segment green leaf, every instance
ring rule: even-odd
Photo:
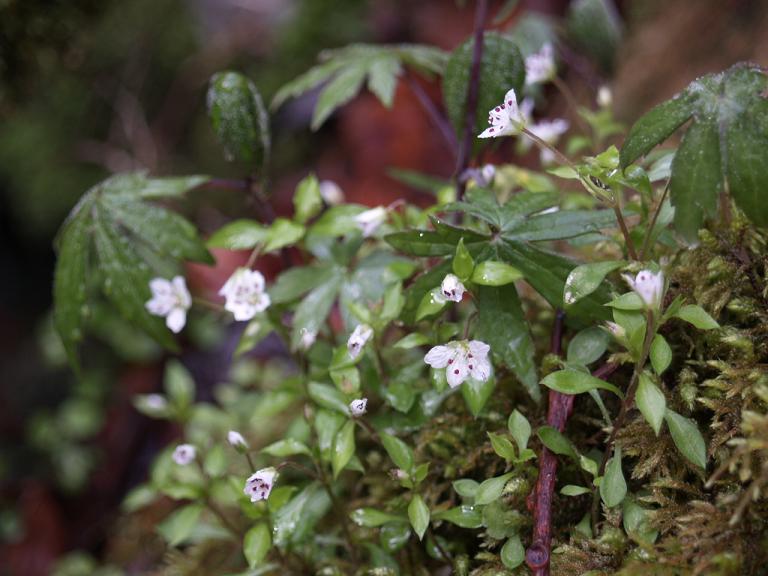
[[[164,387],[168,397],[174,408],[181,411],[185,410],[191,405],[194,400],[195,392],[195,385],[190,373],[181,363],[176,360],[171,360],[166,365],[164,377]]]
[[[626,498],[622,507],[622,521],[625,532],[631,537],[644,544],[652,544],[656,539],[658,535],[658,531],[651,528],[651,517],[648,510],[641,507],[632,498]]]
[[[169,546],[177,546],[186,540],[190,535],[197,524],[201,514],[204,508],[203,504],[190,504],[174,511],[157,526],[158,533],[168,542]]]
[[[479,486],[475,495],[475,504],[479,506],[482,505],[486,505],[500,498],[508,481],[513,477],[514,473],[510,472],[501,476],[488,479],[482,482]]]
[[[341,70],[339,74],[325,86],[318,97],[317,104],[312,117],[311,130],[316,131],[335,110],[347,103],[356,96],[363,84],[366,76],[366,69],[359,67],[348,67]]]
[[[392,348],[399,349],[410,349],[428,344],[429,344],[429,339],[421,333],[414,332],[407,335],[394,344]]]
[[[333,451],[331,460],[334,479],[336,479],[340,473],[349,462],[355,451],[355,424],[352,420],[348,420],[337,434],[333,446]]]
[[[254,220],[240,219],[232,222],[222,227],[209,237],[206,245],[211,248],[225,248],[231,250],[244,250],[253,249],[256,245],[264,243],[269,235],[269,228]]]
[[[470,479],[459,479],[452,482],[452,486],[457,493],[464,498],[474,498],[479,487],[479,483],[477,481]]]
[[[673,98],[657,106],[643,116],[633,125],[622,146],[620,154],[620,166],[624,168],[667,139],[671,134],[691,117],[693,113],[693,98],[685,91]]]
[[[650,357],[651,363],[656,374],[660,375],[670,366],[672,359],[672,350],[664,337],[660,334],[656,334],[652,341],[650,349]]]
[[[524,451],[527,447],[528,441],[531,434],[531,427],[529,421],[520,412],[515,409],[510,415],[508,419],[508,428],[513,437],[514,438],[520,452]]]
[[[674,316],[683,320],[702,330],[711,330],[719,327],[719,325],[704,309],[697,305],[684,305],[675,314]]]
[[[310,449],[302,442],[293,438],[286,438],[277,441],[260,450],[264,453],[273,456],[283,458],[298,455],[311,455]]]
[[[624,310],[633,311],[645,309],[645,306],[641,298],[634,292],[628,292],[607,303],[605,305],[620,310]]]
[[[537,435],[544,445],[551,451],[556,454],[570,457],[577,461],[579,460],[579,456],[572,444],[565,436],[556,429],[550,426],[542,426],[537,431]]]
[[[333,441],[338,431],[347,421],[348,415],[337,412],[321,408],[317,412],[315,419],[314,426],[318,440],[317,444],[323,461],[330,462],[332,454]]]
[[[414,458],[412,450],[400,439],[385,433],[380,434],[382,444],[395,465],[406,473],[410,473],[414,463]]]
[[[234,358],[238,358],[252,350],[262,341],[274,331],[273,325],[268,321],[264,315],[258,315],[249,322],[241,335],[234,353]]]
[[[611,210],[561,210],[556,212],[531,216],[515,226],[506,228],[501,236],[509,240],[522,242],[523,241],[535,242],[576,238],[589,234],[599,234],[602,229],[611,228],[616,226],[615,213]]]
[[[472,529],[480,528],[483,524],[482,520],[482,516],[478,508],[474,506],[463,505],[433,514],[432,519],[439,521],[444,520],[463,528]]]
[[[602,501],[607,507],[611,508],[620,504],[624,499],[627,493],[627,486],[622,472],[621,451],[621,447],[617,446],[614,449],[614,455],[607,463],[604,476],[601,481],[599,488]]]
[[[763,197],[768,187],[768,166],[765,160],[765,152],[768,148],[768,100],[763,100],[729,126],[725,136],[727,144],[727,166],[726,175],[729,185],[729,190],[737,204],[756,225],[764,227],[768,226],[768,207]]]
[[[501,435],[490,432],[486,432],[490,440],[495,453],[502,458],[508,461],[514,461],[516,458],[515,450],[511,441],[507,438]]]
[[[502,563],[508,568],[513,569],[521,565],[525,558],[525,551],[520,539],[520,535],[514,535],[509,537],[501,550],[500,555]]]
[[[578,266],[569,273],[564,288],[563,301],[566,307],[574,304],[586,296],[593,293],[600,285],[609,273],[620,268],[625,265],[625,261],[611,261],[591,263]]]
[[[226,71],[214,75],[211,79],[207,96],[208,113],[214,130],[223,146],[227,161],[238,160],[262,171],[268,160],[270,148],[269,120],[260,95],[254,84],[246,77],[236,72]]]
[[[614,4],[611,0],[576,0],[570,4],[566,21],[567,32],[569,40],[577,47],[581,53],[588,56],[597,61],[603,73],[611,73],[622,36],[622,26],[620,18]]]
[[[428,527],[430,519],[430,511],[423,499],[419,494],[414,494],[408,507],[408,515],[411,525],[421,541]]]
[[[277,250],[284,247],[292,245],[299,241],[304,236],[305,230],[303,225],[295,223],[285,218],[277,218],[271,225],[269,230],[264,248],[264,252],[269,252]]]
[[[514,373],[526,388],[533,399],[538,401],[541,397],[535,361],[535,348],[516,288],[512,283],[501,287],[479,287],[475,292],[478,317],[475,333],[476,338],[490,345],[493,355],[502,360]]]
[[[525,73],[523,59],[516,45],[507,37],[495,32],[485,32],[483,44],[476,118],[472,133],[477,134],[482,131],[482,126],[486,124],[488,111],[502,102],[505,95],[509,89],[515,89],[517,94],[521,94]],[[448,116],[457,134],[463,134],[466,114],[466,101],[471,68],[474,40],[470,39],[457,48],[451,54],[443,78],[443,98]]]
[[[566,496],[579,496],[585,494],[591,493],[591,489],[582,486],[572,485],[565,485],[560,491],[560,493]]]
[[[317,178],[313,173],[306,177],[298,184],[293,198],[294,208],[294,220],[300,224],[305,224],[307,221],[320,212],[323,206],[323,200],[320,193],[320,187]]]
[[[335,275],[326,282],[312,289],[304,298],[295,310],[291,338],[292,347],[296,349],[300,344],[303,329],[311,333],[317,333],[325,321],[338,294],[343,279],[342,275]]]
[[[340,391],[333,387],[328,385],[315,382],[308,383],[308,391],[310,398],[322,407],[339,412],[348,416],[349,412],[348,403],[345,396]]]
[[[705,218],[714,216],[717,209],[717,200],[722,188],[722,173],[718,131],[719,127],[716,122],[702,122],[695,122],[685,134],[672,163],[672,174],[670,182],[670,200],[675,209],[674,221],[675,227],[690,244],[698,240],[698,231],[702,226]]]
[[[492,376],[485,381],[480,381],[473,378],[467,378],[461,387],[461,394],[474,417],[477,417],[485,406],[496,386],[496,379]]]
[[[706,445],[703,437],[700,432],[696,423],[691,419],[685,417],[667,408],[665,414],[665,420],[668,426],[673,440],[676,446],[683,456],[695,465],[703,469],[706,468]]]
[[[419,304],[415,314],[415,321],[419,321],[423,319],[436,314],[443,310],[447,305],[447,300],[443,298],[438,287],[426,293]]]
[[[486,286],[502,286],[523,278],[523,274],[515,268],[502,262],[491,260],[487,260],[478,264],[474,269],[471,280],[475,284]]]
[[[280,304],[290,302],[322,284],[326,283],[342,271],[332,266],[322,265],[312,265],[308,266],[291,268],[279,275],[269,290],[270,299],[273,304]]]
[[[370,91],[375,94],[381,103],[387,108],[391,108],[394,100],[395,91],[398,77],[401,71],[401,65],[397,58],[394,54],[389,54],[375,60],[370,66],[367,86]]]
[[[594,377],[588,373],[570,369],[566,369],[551,373],[544,378],[541,383],[549,388],[561,393],[574,395],[597,389],[604,389],[612,392],[623,399],[623,393],[615,386],[598,378]]]
[[[405,518],[401,516],[377,510],[373,508],[359,508],[354,510],[350,513],[350,517],[358,526],[369,527],[378,527],[391,522],[406,522]]]
[[[567,362],[581,364],[586,366],[599,359],[605,352],[610,341],[610,335],[600,328],[595,326],[579,331],[572,339],[568,346],[567,353]]]
[[[638,408],[658,437],[666,411],[666,400],[664,394],[652,380],[646,374],[641,374],[635,398]]]
[[[252,569],[262,563],[270,549],[272,544],[271,533],[268,525],[264,522],[260,522],[249,530],[245,535],[243,543],[243,552],[250,568]]]
[[[311,482],[288,503],[273,513],[273,538],[275,545],[283,549],[292,544],[295,545],[304,542],[307,537],[314,532],[316,524],[331,508],[331,501],[325,489],[317,482]]]
[[[459,240],[452,263],[453,272],[463,281],[468,280],[472,275],[474,267],[474,260],[465,246],[462,238]]]

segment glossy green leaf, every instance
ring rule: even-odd
[[[443,310],[447,305],[447,300],[443,298],[438,287],[433,289],[425,294],[420,302],[415,314],[415,320],[419,321],[423,319],[436,314]]]
[[[486,432],[490,440],[495,453],[500,457],[508,461],[514,461],[516,457],[515,449],[512,443],[509,439],[502,435],[491,432]]]
[[[501,549],[500,556],[502,563],[508,568],[512,569],[516,568],[522,564],[525,558],[525,550],[521,542],[519,535],[510,536]]]
[[[474,499],[479,485],[477,481],[470,479],[461,479],[453,481],[452,485],[454,489],[458,494],[464,498],[470,498]]]
[[[318,286],[327,282],[342,272],[340,269],[326,265],[313,265],[309,266],[290,268],[279,275],[276,280],[268,290],[272,304],[280,304],[293,301]]]
[[[508,473],[501,476],[488,479],[482,482],[478,488],[475,497],[475,505],[486,505],[496,500],[502,495],[504,488],[509,480],[514,476],[514,473]]]
[[[560,491],[561,494],[567,496],[579,496],[585,494],[591,493],[591,489],[583,486],[571,485],[565,485]]]
[[[544,378],[541,383],[551,389],[564,394],[578,394],[597,389],[604,389],[614,393],[622,399],[624,394],[615,386],[601,379],[595,377],[586,372],[570,369],[566,369],[551,373]]]
[[[652,366],[656,374],[660,375],[670,366],[672,359],[672,350],[664,337],[660,334],[656,334],[652,341],[649,353]]]
[[[463,281],[468,280],[472,275],[474,268],[474,260],[465,246],[462,238],[458,242],[452,264],[453,273]]]
[[[695,465],[701,468],[705,468],[707,458],[705,441],[698,428],[696,422],[677,413],[667,408],[665,414],[665,420],[668,426],[673,440],[676,446],[683,456]]]
[[[502,262],[491,260],[486,260],[478,264],[474,269],[471,279],[473,283],[484,286],[502,286],[523,278],[523,274],[515,268]]]
[[[574,304],[586,296],[593,293],[600,285],[609,273],[620,268],[625,265],[625,261],[606,261],[586,264],[578,266],[571,271],[566,279],[564,288],[563,301],[566,307]]]
[[[652,427],[658,437],[666,411],[666,399],[663,393],[655,383],[646,374],[641,374],[635,398],[637,406],[650,426]]]
[[[440,512],[436,513],[432,516],[434,520],[444,520],[463,528],[472,529],[480,528],[482,525],[482,516],[478,508],[474,506],[462,505]]]
[[[318,333],[325,321],[338,294],[343,278],[342,276],[337,275],[332,277],[326,282],[311,290],[304,298],[298,306],[295,311],[291,336],[291,343],[293,348],[298,348],[301,342],[302,329],[312,333]]]
[[[276,441],[262,449],[262,452],[269,455],[282,458],[298,455],[310,455],[311,453],[310,449],[302,442],[293,438],[287,438]]]
[[[577,238],[589,234],[599,234],[603,229],[616,227],[615,213],[611,210],[560,210],[556,212],[531,216],[515,227],[504,232],[502,237],[514,241],[527,241],[531,242]]]
[[[413,528],[421,541],[429,525],[430,519],[430,511],[423,499],[419,494],[414,494],[408,507],[408,516]]]
[[[223,146],[227,160],[238,160],[260,170],[265,166],[269,156],[270,146],[269,120],[260,95],[254,84],[242,74],[230,71],[214,74],[211,79],[207,96],[208,113],[214,130]]]
[[[348,403],[345,396],[340,391],[333,387],[328,385],[315,382],[308,383],[308,391],[310,398],[322,407],[339,412],[348,416],[349,412]]]
[[[246,532],[243,542],[243,552],[250,568],[254,568],[263,562],[272,545],[271,532],[268,525],[264,522],[260,522]]]
[[[737,204],[756,225],[764,227],[768,225],[768,204],[763,196],[768,188],[768,164],[766,163],[765,152],[768,148],[768,98],[757,103],[737,120],[731,123],[725,135],[728,160],[726,174],[730,192]]]
[[[157,526],[158,533],[168,542],[169,546],[177,546],[186,540],[191,534],[198,522],[204,508],[203,504],[190,504],[174,511]]]
[[[510,415],[508,419],[508,428],[513,437],[514,438],[520,452],[526,449],[532,430],[529,421],[520,412],[515,409]]]
[[[535,348],[515,285],[510,284],[502,287],[479,287],[475,292],[478,315],[475,338],[489,344],[493,355],[502,361],[512,370],[536,401],[541,398],[535,361]]]
[[[378,527],[391,522],[407,522],[405,517],[381,511],[371,508],[359,508],[354,510],[350,513],[350,517],[357,525],[367,527]]]
[[[590,57],[598,63],[603,73],[611,73],[622,36],[622,24],[614,3],[610,0],[576,0],[570,3],[566,20],[566,27],[568,38],[573,45],[578,47],[581,53]]]
[[[643,310],[645,306],[641,298],[634,292],[628,292],[617,297],[605,305],[620,310],[634,311]]]
[[[605,474],[601,480],[599,489],[602,501],[607,507],[611,508],[620,504],[626,496],[627,492],[627,486],[622,469],[621,447],[615,446],[613,457],[609,459],[605,470]]]
[[[337,434],[333,446],[333,451],[331,460],[334,480],[349,462],[355,451],[355,425],[353,421],[349,419]]]
[[[604,330],[598,327],[593,326],[580,331],[573,337],[568,346],[567,353],[567,362],[581,364],[586,366],[599,359],[605,352],[610,341],[610,335]]]
[[[269,228],[254,220],[240,219],[232,222],[222,227],[209,237],[207,242],[207,246],[213,248],[224,248],[232,250],[243,250],[252,249],[257,245],[265,242],[269,234]]]
[[[644,544],[652,544],[658,536],[658,530],[652,529],[652,517],[650,511],[643,508],[631,498],[625,498],[622,508],[622,521],[625,532],[631,537]]]
[[[285,218],[278,218],[271,224],[263,250],[268,253],[296,243],[304,236],[305,230],[303,225],[295,223]]]
[[[571,442],[561,433],[556,429],[550,426],[542,426],[537,431],[537,435],[544,445],[551,451],[556,454],[570,457],[578,461],[579,457]]]
[[[185,410],[191,405],[194,400],[195,392],[195,384],[190,373],[181,363],[176,360],[171,360],[166,364],[164,376],[164,387],[171,404],[178,410]]]
[[[323,206],[323,200],[321,196],[319,182],[317,178],[314,174],[310,174],[298,183],[293,197],[294,209],[294,220],[300,224],[304,224],[311,218],[319,213]]]
[[[508,90],[514,88],[519,95],[523,85],[525,73],[523,59],[516,45],[506,37],[495,32],[486,32],[484,35],[476,118],[473,134],[479,134],[486,123],[488,111],[501,103]],[[466,102],[474,42],[470,39],[453,51],[450,56],[443,78],[443,97],[447,113],[457,134],[463,134],[466,114]]]
[[[465,401],[473,416],[477,417],[483,409],[490,398],[496,386],[496,379],[492,376],[485,381],[480,381],[469,377],[460,387],[461,394]]]
[[[429,344],[429,339],[423,334],[414,332],[414,333],[409,334],[402,338],[393,345],[393,348],[400,349],[410,349],[428,344]]]
[[[406,523],[398,522],[392,522],[382,526],[380,530],[380,540],[382,547],[392,553],[394,553],[403,548],[410,538],[411,532],[410,522]]]
[[[702,330],[711,330],[719,327],[719,325],[704,309],[697,305],[684,305],[675,314],[674,316],[683,320]]]
[[[398,438],[385,433],[380,434],[382,444],[393,462],[399,468],[409,474],[414,464],[414,459],[413,452],[407,444]]]
[[[308,535],[313,533],[317,522],[331,509],[331,501],[325,489],[317,482],[311,482],[289,502],[273,513],[273,538],[275,545],[283,549],[292,544],[302,543]]]

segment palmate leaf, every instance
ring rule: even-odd
[[[396,86],[404,66],[409,66],[424,74],[442,74],[448,56],[439,49],[427,46],[402,44],[398,45],[369,45],[355,44],[341,49],[326,51],[321,54],[321,63],[282,87],[274,96],[271,106],[274,110],[290,99],[298,96],[324,83],[328,82],[320,94],[313,115],[311,128],[316,131],[334,111],[355,97],[367,79],[367,86],[385,107],[389,108],[393,104]]]
[[[150,297],[149,280],[156,275],[169,276],[177,270],[182,259],[211,263],[212,259],[192,225],[186,219],[162,207],[143,201],[152,198],[177,197],[207,181],[206,177],[191,177],[150,179],[140,172],[114,176],[95,186],[86,193],[62,226],[56,241],[58,256],[54,279],[54,320],[71,364],[78,368],[77,346],[82,339],[87,315],[87,285],[96,277],[104,294],[122,316],[151,336],[166,348],[175,349],[176,345],[161,319],[150,315],[143,306]],[[97,269],[101,273],[97,276],[92,273]]]
[[[689,119],[691,124],[672,163],[670,190],[671,200],[675,208],[675,227],[688,242],[697,240],[697,232],[706,218],[714,216],[718,205],[717,198],[725,183],[737,205],[759,226],[768,226],[768,204],[760,198],[768,183],[768,101],[764,95],[768,82],[768,76],[757,65],[735,65],[722,73],[708,75],[694,81],[679,95],[649,111],[632,128],[621,150],[621,166],[625,168],[664,140]]]

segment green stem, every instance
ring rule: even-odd
[[[655,211],[650,224],[647,230],[646,236],[641,250],[640,257],[641,261],[644,261],[650,246],[650,243],[657,220],[669,190],[670,180],[668,179],[661,197]]]

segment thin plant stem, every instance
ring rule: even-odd
[[[192,300],[194,304],[202,306],[216,311],[221,312],[225,311],[224,307],[220,304],[196,297],[194,296]]]
[[[569,108],[571,108],[574,114],[579,127],[585,134],[591,131],[589,126],[587,125],[579,112],[579,106],[573,93],[564,81],[556,75],[552,80],[552,82],[565,99]]]
[[[251,472],[254,473],[256,472],[256,468],[251,456],[249,452],[245,450],[244,454],[249,465]]]
[[[612,204],[613,209],[622,234],[624,238],[629,257],[633,260],[638,260],[637,253],[632,239],[622,213],[619,199],[619,194],[616,194],[616,199]]]
[[[457,192],[457,199],[462,199],[466,186],[466,182],[462,180],[461,176],[468,167],[471,154],[479,91],[480,73],[484,41],[484,29],[488,11],[488,0],[478,0],[475,15],[473,52],[466,101],[466,108],[463,139],[459,148],[455,173]]]
[[[444,115],[440,113],[435,105],[412,74],[406,72],[404,76],[409,87],[417,99],[422,108],[427,114],[435,127],[440,133],[444,142],[454,157],[457,155],[457,142],[456,137],[450,125]]]
[[[640,255],[640,260],[644,261],[650,246],[650,241],[659,215],[669,190],[670,180],[668,179],[661,197],[654,213],[650,224],[647,231]]]

